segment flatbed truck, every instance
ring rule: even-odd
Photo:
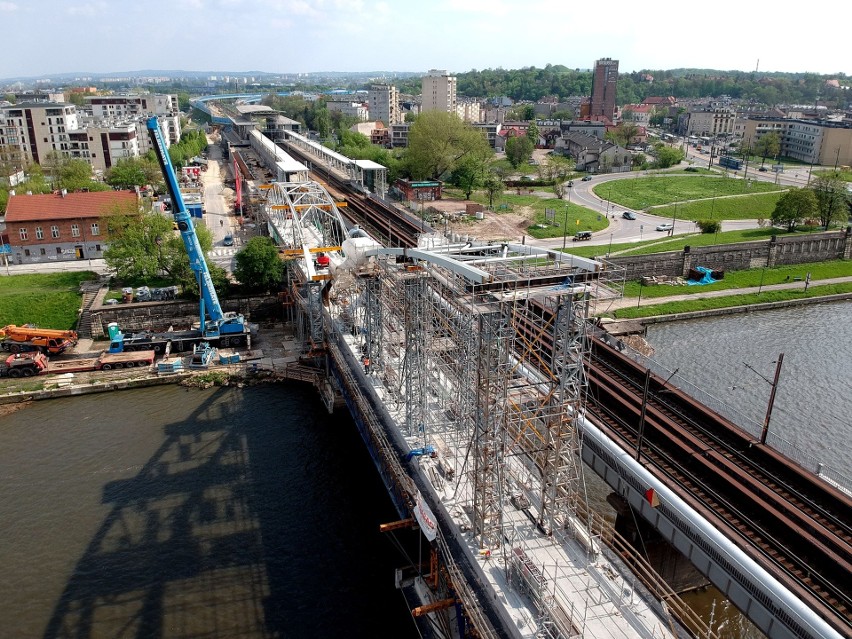
[[[105,351],[94,357],[69,359],[51,363],[43,353],[34,353],[10,355],[0,366],[0,376],[11,377],[30,377],[36,375],[114,370],[138,367],[149,367],[153,364],[156,355],[155,351],[144,351],[124,353],[110,353]]]

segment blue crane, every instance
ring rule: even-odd
[[[194,272],[199,285],[201,295],[200,304],[200,320],[204,337],[215,337],[248,333],[248,328],[242,315],[230,313],[223,313],[212,279],[191,218],[182,197],[175,171],[166,147],[165,141],[156,116],[147,119],[147,126],[172,202],[172,212],[188,254],[191,268]]]

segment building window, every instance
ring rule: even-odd
[[[57,255],[61,255],[62,251],[61,247],[56,247],[56,251]]]
[[[40,248],[40,255],[44,256],[45,254],[46,256],[46,250],[44,248]]]
[[[96,236],[100,234],[99,225],[100,224],[96,222],[91,224],[91,235]]]
[[[51,226],[51,234],[52,238],[59,238],[60,236],[59,227],[55,225]]]
[[[80,230],[78,224],[72,224],[71,227],[71,233],[72,237],[79,237],[80,235]]]
[[[28,239],[28,232],[26,228],[19,228],[19,236],[20,240],[24,240],[24,241]]]
[[[35,231],[35,235],[36,239],[41,240],[44,236],[42,227],[38,226],[40,227],[36,227]]]
[[[100,244],[96,244],[95,247],[96,252],[100,252],[101,250],[101,246]]]
[[[24,255],[28,257],[31,255],[29,248],[24,250]]]

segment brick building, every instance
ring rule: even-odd
[[[135,193],[127,191],[106,191],[79,193],[61,193],[42,195],[10,195],[5,218],[11,253],[10,264],[27,264],[102,258],[108,242],[106,218],[117,210],[136,210],[138,199]]]

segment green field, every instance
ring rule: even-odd
[[[696,199],[707,199],[720,196],[758,193],[783,190],[779,187],[768,182],[748,181],[721,176],[716,177],[697,175],[671,175],[670,174],[610,181],[596,186],[592,189],[597,196],[634,210],[643,210],[649,207]]]
[[[11,324],[20,325],[28,323],[47,328],[66,330],[75,328],[82,297],[78,289],[81,282],[98,278],[97,274],[90,272],[75,272],[73,273],[12,275],[0,277],[0,326]]]
[[[691,220],[724,220],[747,219],[770,219],[782,192],[772,192],[742,196],[718,198],[658,207],[652,210],[652,214],[670,218],[674,215],[676,219]]]
[[[768,240],[773,235],[787,235],[786,231],[776,228],[769,227],[763,228],[721,232],[717,234],[689,234],[667,239],[664,233],[651,230],[644,235],[652,239],[641,242],[613,244],[611,250],[612,256],[623,255],[628,256],[649,254],[670,251],[679,251],[688,245],[692,247],[720,244],[730,244],[740,242]],[[570,252],[583,257],[604,256],[610,249],[608,245],[573,246]]]
[[[822,169],[818,170],[814,170],[812,173],[813,176],[824,177],[838,177],[842,180],[848,182],[852,182],[852,170],[846,169],[840,169],[836,170],[832,169]]]

